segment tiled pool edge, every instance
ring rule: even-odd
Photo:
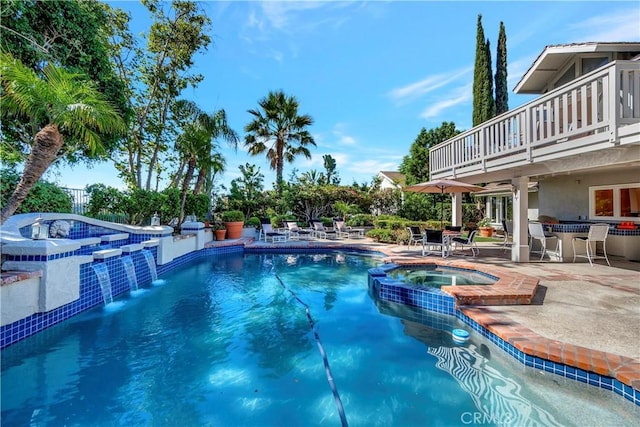
[[[504,315],[490,311],[488,307],[462,307],[454,297],[438,290],[407,287],[395,280],[388,277],[385,272],[388,268],[370,269],[369,278],[369,286],[382,299],[455,316],[477,332],[481,334],[522,364],[613,392],[640,406],[640,361],[634,359],[548,339],[517,323]],[[473,269],[475,265],[462,261],[450,261],[435,259],[426,262],[421,260],[411,261],[397,261],[399,265],[415,265],[436,264],[454,268]],[[510,284],[530,284],[526,276],[509,272],[503,286]],[[501,276],[501,270],[493,266],[491,275]],[[495,292],[504,297],[504,289],[495,289]],[[498,299],[485,298],[490,304]],[[466,286],[463,288],[481,288],[474,286]],[[491,288],[495,285],[481,287]],[[475,270],[482,271],[482,267]]]

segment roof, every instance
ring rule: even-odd
[[[513,92],[523,94],[540,94],[544,89],[551,78],[574,56],[578,54],[604,52],[640,52],[640,42],[586,42],[584,43],[578,43],[551,45],[546,46],[542,52],[536,59],[515,87]]]
[[[500,195],[504,195],[511,194],[512,190],[512,183],[490,183],[485,186],[485,189],[471,194],[474,196],[483,196]],[[528,183],[528,192],[534,192],[538,191],[538,182],[533,181]]]
[[[382,175],[394,183],[399,185],[402,186],[405,184],[405,175],[399,172],[395,171],[381,171],[378,175]]]

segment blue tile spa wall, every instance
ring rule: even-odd
[[[103,292],[93,266],[100,263],[105,264],[109,273],[113,298],[130,290],[130,284],[125,272],[121,257],[119,256],[80,265],[80,299],[53,310],[45,313],[37,313],[13,323],[0,328],[0,348],[3,348],[29,336],[33,335],[41,331],[91,308],[104,304]],[[124,256],[131,256],[134,264],[138,286],[144,286],[151,283],[150,268],[141,250]],[[157,246],[144,250],[153,255],[155,261],[157,258]]]

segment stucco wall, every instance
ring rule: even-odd
[[[569,175],[545,178],[539,182],[539,214],[556,217],[561,220],[576,221],[587,218],[589,210],[589,187],[602,185],[640,182],[640,168],[629,168],[600,173]]]

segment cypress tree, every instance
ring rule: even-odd
[[[500,26],[498,39],[496,65],[495,84],[495,97],[496,115],[498,115],[509,110],[508,103],[507,72],[507,58],[506,35],[505,28],[503,22],[500,22]]]
[[[485,41],[484,33],[481,20],[483,15],[479,14],[477,22],[476,51],[474,69],[473,96],[473,113],[472,118],[473,126],[476,126],[491,118],[495,115],[495,103],[493,97],[493,77],[491,67],[491,55],[489,49],[490,45],[488,40]]]
[[[483,121],[488,120],[496,116],[496,106],[494,97],[492,63],[490,45],[490,41],[487,39],[485,47],[486,61],[486,72],[485,87],[483,91],[484,105],[486,109],[485,116]]]

